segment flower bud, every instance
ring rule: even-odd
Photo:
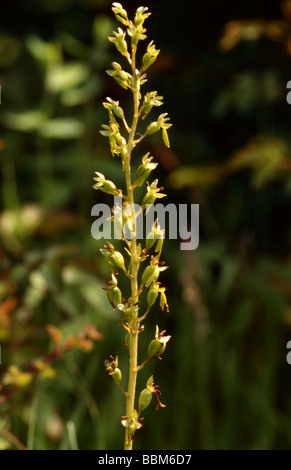
[[[108,194],[114,195],[116,196],[120,196],[120,190],[118,190],[113,182],[109,180],[105,180],[103,183],[102,187],[100,189],[104,192]],[[95,188],[94,185],[93,187]]]
[[[142,201],[142,208],[145,209],[145,208],[148,209],[147,206],[151,206],[155,201],[156,200],[156,196],[153,194],[149,192],[147,192]]]
[[[110,356],[110,360],[106,359],[104,362],[104,363],[106,370],[106,371],[110,377],[112,379],[118,384],[116,385],[120,385],[122,377],[121,371],[118,367],[118,355],[114,360],[113,356]]]
[[[125,271],[126,271],[124,258],[122,254],[120,252],[116,251],[114,251],[112,255],[110,257],[115,264],[119,267]]]
[[[156,178],[150,185],[148,184],[147,188],[147,192],[143,199],[142,204],[142,208],[145,209],[146,207],[146,213],[149,209],[151,204],[153,204],[157,197],[158,198],[162,198],[166,196],[166,195],[160,192],[163,188],[159,188],[157,187],[158,183],[158,181]]]
[[[155,252],[158,252],[160,257],[163,245],[164,239],[165,238],[161,237],[159,238],[158,239],[157,244],[155,250]]]
[[[104,175],[102,173],[96,172],[95,173],[97,176],[92,179],[97,182],[94,184],[93,188],[98,190],[99,189],[105,193],[114,195],[119,196],[121,195],[122,191],[117,189],[115,185],[112,181],[108,180],[106,180]],[[106,132],[108,131],[103,131]]]
[[[124,313],[124,316],[127,321],[132,322],[137,317],[138,313],[138,305],[131,305],[127,303],[122,303],[124,304],[117,304],[117,308]]]
[[[152,399],[152,394],[147,388],[143,390],[142,390],[139,396],[138,405],[138,407],[139,413],[148,407]]]
[[[157,340],[155,339],[151,341],[148,348],[148,358],[151,359],[158,357],[164,352],[166,345],[165,343],[161,343]]]
[[[161,127],[160,126],[157,121],[155,121],[151,123],[148,127],[146,133],[148,135],[150,135],[159,131]]]
[[[122,377],[122,374],[120,369],[119,368],[115,368],[114,372],[111,376],[113,379],[117,384],[118,385],[120,385]]]
[[[125,9],[124,10],[122,6],[120,3],[116,2],[115,1],[112,5],[112,9],[117,19],[118,20],[122,23],[127,26],[129,22],[127,13]]]
[[[147,169],[142,165],[140,165],[137,170],[136,179],[134,185],[137,187],[142,185],[148,178],[151,172],[152,171]]]
[[[143,7],[141,6],[136,10],[136,14],[134,20],[135,27],[143,24],[146,18],[150,16],[150,13],[146,13],[146,12],[148,9],[147,7]]]
[[[159,328],[160,327],[156,326],[155,339],[151,341],[148,347],[148,357],[149,359],[157,357],[161,358],[160,357],[160,356],[164,351],[166,347],[166,343],[170,340],[171,336],[164,336],[165,330],[160,333],[159,332]]]
[[[158,163],[152,163],[152,161],[153,157],[148,157],[149,155],[149,151],[147,154],[143,156],[142,160],[142,164],[138,167],[136,175],[136,179],[134,185],[135,186],[142,186],[142,184],[146,181],[152,170],[153,170],[157,167]]]
[[[123,109],[119,106],[119,102],[117,101],[112,100],[110,97],[107,97],[107,101],[109,102],[104,102],[103,104],[104,108],[108,110],[109,111],[113,111],[113,112],[118,118],[123,119],[124,117],[124,113]]]
[[[158,296],[158,284],[160,283],[157,283],[157,286],[155,283],[149,290],[147,296],[147,300],[148,308],[152,307],[154,304]]]
[[[123,109],[119,106],[118,105],[114,108],[114,112],[118,118],[123,119],[124,117],[124,113]]]
[[[117,280],[116,276],[112,273],[111,276],[112,279],[113,280],[109,281],[112,286],[116,287],[118,283]]]
[[[155,388],[154,384],[153,375],[151,375],[148,380],[146,386],[149,392],[153,393],[155,392]]]
[[[117,286],[117,280],[114,274],[113,273],[111,274],[112,280],[107,282],[108,285],[109,286],[103,289],[106,290],[107,297],[109,301],[113,308],[113,309],[119,304],[121,304],[122,298],[122,294],[120,290]]]
[[[115,44],[115,45],[117,49],[122,55],[126,57],[128,56],[127,45],[126,41],[125,40],[125,32],[120,28],[118,28],[118,32],[113,31],[115,32],[112,33],[116,36],[114,37],[108,37],[109,41]]]
[[[145,284],[146,287],[149,287],[151,284],[156,282],[159,276],[159,267],[150,265],[144,270],[142,277],[142,283]]]
[[[128,332],[125,337],[124,340],[123,345],[126,350],[126,347],[129,351],[131,343],[131,338],[132,336],[130,332]]]
[[[148,233],[146,239],[146,246],[147,250],[148,250],[153,247],[157,241],[157,245],[154,252],[158,252],[160,257],[160,255],[162,250],[164,235],[165,230],[161,229],[157,218],[152,227],[152,231]]]
[[[107,289],[106,292],[107,298],[109,302],[113,308],[114,310],[114,306],[113,295],[112,289]]]
[[[122,299],[122,296],[121,291],[118,287],[114,287],[112,290],[112,302],[116,307],[116,305],[121,303]]]
[[[108,75],[113,77],[118,84],[125,89],[130,88],[132,84],[133,80],[131,75],[128,73],[122,70],[122,69],[119,63],[114,62],[112,63],[113,69],[114,70],[108,70],[106,71]]]
[[[160,51],[156,49],[154,44],[152,40],[147,47],[147,51],[144,55],[142,59],[142,70],[144,71],[148,69],[155,61]]]
[[[153,229],[151,232],[149,232],[146,238],[146,249],[149,250],[153,247],[156,242],[157,238],[157,235]]]

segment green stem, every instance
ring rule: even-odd
[[[136,372],[138,372],[146,365],[150,358],[146,358],[144,362],[140,365],[136,367]]]
[[[138,73],[135,68],[136,46],[132,46],[132,58],[131,67],[132,65],[133,87],[134,111],[133,120],[128,140],[127,149],[127,157],[125,163],[125,172],[128,200],[129,204],[134,204],[134,189],[131,183],[131,156],[134,145],[134,141],[139,115],[139,80]],[[129,350],[129,373],[128,388],[126,400],[126,416],[130,417],[134,408],[136,389],[137,370],[138,348],[138,331],[139,327],[138,312],[131,325],[131,338]],[[132,303],[137,305],[138,299],[138,269],[137,242],[135,233],[131,241],[131,293]],[[127,427],[125,433],[125,441],[124,450],[132,450],[133,441],[128,438]],[[133,229],[135,232],[135,223]]]

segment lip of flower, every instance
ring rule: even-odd
[[[155,410],[157,411],[160,407],[163,408],[164,408],[167,406],[161,402],[159,398],[159,395],[162,393],[158,390],[155,390],[155,392],[153,394],[156,401],[157,402]]]

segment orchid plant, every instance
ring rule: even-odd
[[[105,289],[112,308],[120,310],[122,317],[122,325],[126,333],[124,343],[129,351],[129,366],[128,383],[126,389],[122,384],[122,372],[117,355],[105,360],[105,369],[112,380],[116,383],[126,402],[126,411],[120,422],[125,429],[125,437],[124,446],[125,450],[132,450],[135,433],[142,427],[142,414],[154,397],[156,401],[156,408],[164,407],[159,398],[160,392],[151,374],[137,399],[137,374],[151,360],[160,357],[164,352],[167,344],[171,337],[156,326],[154,338],[150,342],[143,362],[138,363],[138,352],[139,336],[145,327],[144,322],[159,298],[160,309],[169,311],[165,290],[159,279],[160,274],[167,268],[161,258],[164,236],[164,232],[159,225],[159,221],[155,220],[150,233],[146,237],[144,246],[138,243],[136,233],[136,221],[138,214],[135,210],[135,189],[147,185],[140,209],[145,217],[157,198],[165,197],[155,178],[150,184],[148,179],[157,166],[149,152],[143,155],[134,178],[132,174],[132,158],[138,145],[149,135],[161,131],[165,146],[170,146],[167,130],[171,127],[167,113],[161,114],[156,121],[151,122],[141,131],[137,131],[140,120],[144,121],[154,107],[160,107],[163,103],[163,97],[152,91],[142,94],[141,89],[147,80],[145,73],[155,61],[160,51],[156,49],[153,40],[149,42],[138,67],[137,53],[139,44],[147,38],[144,23],[150,14],[145,6],[137,9],[133,21],[129,19],[126,11],[120,3],[113,3],[112,8],[116,18],[122,25],[109,39],[115,46],[127,64],[128,72],[117,62],[112,62],[112,68],[106,72],[124,89],[132,93],[133,103],[132,120],[130,124],[119,102],[109,98],[103,104],[109,115],[109,123],[102,126],[101,134],[109,139],[111,154],[120,158],[125,178],[126,194],[101,173],[96,171],[94,188],[120,198],[122,207],[112,209],[112,221],[121,220],[121,238],[124,244],[124,253],[117,251],[112,243],[108,242],[101,250],[111,270],[111,277]],[[130,297],[124,298],[118,283],[119,272],[126,276],[130,285]],[[140,295],[146,290],[146,308],[141,312]]]

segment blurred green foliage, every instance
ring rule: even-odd
[[[290,80],[291,2],[233,2],[229,0],[179,3],[168,0],[156,0],[150,7],[149,35],[162,51],[150,77],[150,88],[164,96],[173,126],[170,132],[171,150],[166,149],[153,135],[150,142],[151,151],[159,163],[159,178],[167,189],[168,202],[200,204],[200,245],[196,251],[180,251],[179,240],[166,240],[164,252],[169,269],[163,274],[171,313],[159,318],[159,323],[172,337],[161,369],[158,360],[152,362],[140,382],[142,389],[150,370],[163,393],[162,401],[168,405],[157,417],[153,407],[147,410],[147,422],[136,440],[136,449],[289,449],[291,445],[291,372],[286,360],[286,345],[291,336],[291,310],[290,211],[291,207],[290,142],[291,109],[286,102],[286,84]],[[18,1],[3,4],[0,25],[0,70],[1,92],[0,176],[1,186],[0,229],[0,341],[1,345],[0,448],[61,449],[122,449],[123,431],[119,421],[124,412],[122,399],[115,387],[111,387],[104,369],[104,359],[120,350],[122,331],[118,326],[119,314],[108,307],[103,289],[108,272],[98,249],[104,244],[91,238],[91,207],[98,202],[111,202],[110,197],[101,199],[91,187],[94,171],[101,171],[122,186],[119,162],[110,158],[107,142],[98,132],[105,117],[101,103],[108,94],[127,107],[123,93],[104,72],[116,54],[107,37],[115,27],[108,0]],[[65,338],[78,335],[87,324],[94,324],[103,336],[91,351],[71,350],[49,363],[57,374],[55,378],[33,376],[29,387],[13,387],[2,382],[13,364],[28,374],[35,359],[49,357],[54,346],[45,326],[54,324]],[[153,312],[151,326],[144,333],[144,350],[154,333],[156,317]],[[134,11],[140,2],[124,2],[128,11]]]

